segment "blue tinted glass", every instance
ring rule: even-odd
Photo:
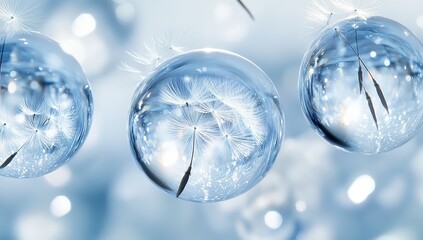
[[[268,77],[256,66],[244,58],[231,53],[214,50],[199,50],[180,55],[160,65],[136,91],[130,114],[129,131],[132,148],[138,162],[150,179],[167,192],[186,200],[205,202],[219,201],[234,197],[246,191],[258,183],[270,169],[279,150],[284,132],[284,121],[276,90]]]
[[[353,18],[340,21],[333,27],[325,29],[308,50],[302,64],[299,80],[299,88],[302,107],[306,116],[318,133],[328,141],[345,150],[359,153],[370,154],[389,151],[405,143],[413,137],[421,126],[423,114],[423,87],[422,83],[423,49],[421,43],[408,29],[396,22],[382,17],[372,17],[367,19]]]
[[[19,33],[7,37],[2,49],[0,91],[0,175],[19,178],[37,177],[53,171],[71,158],[82,144],[87,135],[91,120],[92,110],[92,99],[90,87],[79,64],[69,55],[63,52],[57,43],[37,33]]]

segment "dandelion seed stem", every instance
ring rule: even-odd
[[[332,11],[329,15],[326,25],[327,27],[329,25],[333,15]]]
[[[248,14],[252,20],[256,20],[255,19],[252,13],[248,8],[243,2],[242,0],[237,0],[238,2],[242,7]]]
[[[3,39],[2,47],[1,47],[0,62],[0,80],[1,78],[2,68],[3,60],[3,56],[5,47],[6,35],[5,35]]]
[[[337,29],[335,29],[335,30],[339,35],[344,42],[346,42],[353,51],[356,56],[357,56],[359,61],[362,63],[366,70],[368,72],[372,79],[374,79],[373,75],[372,74],[367,66],[362,59],[358,53],[354,48],[348,41],[344,35]]]
[[[339,34],[339,35],[343,41],[345,41],[353,51],[358,58],[359,62],[361,62],[366,70],[369,74],[372,80],[377,92],[379,98],[383,106],[389,115],[389,108],[387,104],[386,100],[380,86],[372,74],[367,66],[362,59],[359,54],[348,41],[344,35],[337,29],[334,30]]]
[[[8,157],[6,159],[2,164],[1,166],[0,164],[0,169],[2,169],[8,166],[16,156],[19,152],[32,138],[37,132],[36,130],[17,150]]]
[[[181,180],[176,196],[178,198],[185,188],[187,184],[191,173],[194,156],[195,144],[196,129],[198,128],[194,127],[193,135],[192,150],[190,162],[189,166]]]
[[[358,76],[359,86],[360,94],[362,93],[363,85],[364,85],[363,82],[363,73],[361,63],[359,60],[358,65]],[[356,29],[355,31],[355,37],[356,45],[357,55],[360,56],[358,42],[358,34]]]
[[[355,32],[355,37],[356,47],[357,55],[360,56],[358,44],[358,34],[356,29],[354,30]]]
[[[43,126],[44,126],[50,121],[51,117],[49,117],[40,125]]]
[[[363,79],[362,75],[361,64],[362,64],[370,76],[376,89],[378,96],[383,106],[389,114],[389,109],[386,101],[382,91],[378,83],[375,79],[365,63],[364,62],[360,56],[359,52],[358,43],[358,37],[357,30],[355,30],[356,46],[357,50],[355,50],[353,46],[349,43],[345,36],[336,28],[335,29],[335,30],[343,41],[346,42],[353,51],[357,57],[359,61],[358,75],[360,87],[360,91],[361,93],[361,88],[363,88],[365,92],[367,101],[368,103],[369,109],[372,115],[372,117],[376,125],[376,128],[379,129],[375,111],[374,108],[372,100],[365,87],[362,83],[362,79]]]

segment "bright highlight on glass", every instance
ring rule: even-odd
[[[284,131],[284,120],[280,107],[277,92],[269,78],[254,64],[235,54],[218,50],[206,49],[186,53],[175,57],[159,66],[136,91],[131,109],[129,123],[129,133],[133,152],[140,166],[151,180],[168,193],[186,200],[202,202],[220,201],[237,196],[251,188],[261,180],[271,167],[280,148]]]

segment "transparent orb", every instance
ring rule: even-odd
[[[277,91],[269,78],[255,65],[246,59],[235,54],[218,50],[205,49],[190,52],[175,57],[159,66],[136,91],[131,108],[129,123],[129,134],[133,152],[139,164],[150,179],[166,192],[186,200],[201,202],[211,202],[224,200],[237,196],[251,188],[261,180],[271,167],[279,151],[284,131],[284,118],[281,110]]]
[[[423,89],[422,80],[423,48],[419,40],[408,29],[396,22],[382,17],[371,17],[366,20],[357,17],[343,20],[325,29],[309,48],[302,63],[299,79],[299,88],[302,107],[305,115],[318,133],[329,142],[347,151],[365,154],[371,154],[389,151],[404,144],[414,136],[422,125],[423,109]]]
[[[80,66],[73,57],[63,52],[57,43],[39,33],[18,33],[8,37],[2,47],[0,87],[0,175],[18,178],[25,178],[41,176],[56,169],[72,157],[82,144],[86,138],[91,121],[93,107],[90,87]]]

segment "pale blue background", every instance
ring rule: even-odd
[[[331,146],[315,134],[301,113],[297,91],[297,75],[302,56],[313,37],[304,18],[311,1],[245,0],[257,19],[252,22],[234,0],[156,0],[75,0],[51,1],[42,8],[40,20],[35,29],[71,48],[78,48],[76,52],[91,82],[95,103],[94,123],[85,145],[69,163],[48,177],[25,180],[0,178],[0,239],[38,240],[43,239],[105,239],[297,239],[301,240],[352,239],[411,239],[423,239],[423,149],[423,132],[404,146],[389,153],[372,156],[364,156],[345,153]],[[286,137],[276,164],[264,181],[246,194],[231,200],[215,204],[197,204],[178,200],[155,187],[139,169],[130,152],[127,134],[127,118],[132,96],[139,81],[132,75],[121,70],[122,62],[132,62],[126,51],[143,50],[144,41],[174,35],[176,44],[189,49],[204,47],[223,48],[245,56],[262,68],[274,82],[280,94],[286,117]],[[385,0],[378,10],[380,15],[401,22],[423,39],[423,2],[415,0]],[[347,192],[352,183],[361,175],[369,175],[375,181],[375,189],[362,204],[354,204],[348,196]],[[81,40],[73,36],[72,23],[81,13],[89,13],[96,18],[96,30]],[[265,222],[266,213],[274,211],[284,220],[273,231]],[[65,203],[54,201],[57,196],[65,196],[71,203],[71,210],[59,218],[54,208],[66,209]],[[121,19],[115,17],[116,6],[130,4],[120,9]]]

